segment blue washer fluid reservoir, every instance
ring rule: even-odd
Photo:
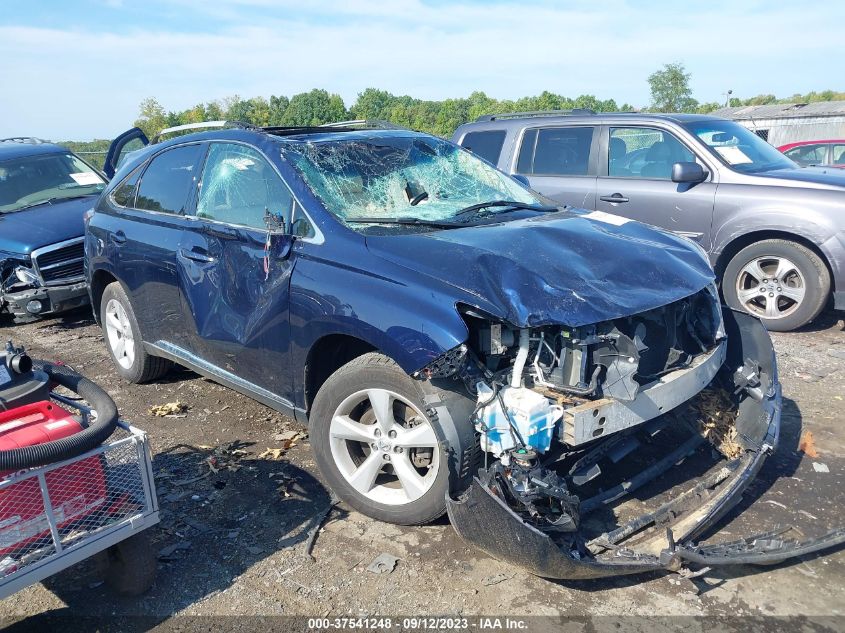
[[[526,445],[541,454],[549,450],[557,421],[561,418],[563,411],[562,407],[553,404],[543,395],[523,387],[503,387],[500,391],[501,399],[505,405],[508,415],[503,410],[498,397],[479,411],[478,430],[482,433],[481,446],[483,450],[491,452],[497,457],[519,445],[518,437],[522,438]],[[493,394],[493,389],[483,383],[478,383],[478,403],[487,402]]]

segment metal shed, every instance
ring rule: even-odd
[[[712,114],[734,120],[755,132],[774,146],[781,146],[790,142],[830,139],[845,139],[845,101],[826,101],[809,103],[792,103],[719,108]]]

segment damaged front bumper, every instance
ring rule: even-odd
[[[839,528],[817,539],[797,541],[784,538],[785,530],[778,530],[721,544],[700,546],[694,542],[736,505],[779,441],[782,399],[773,349],[768,334],[759,321],[745,314],[725,310],[725,326],[728,336],[728,348],[721,374],[738,392],[736,428],[745,449],[741,456],[723,462],[684,491],[650,511],[625,521],[589,540],[577,533],[565,539],[531,525],[524,515],[514,510],[484,470],[458,498],[447,497],[448,514],[455,529],[466,541],[498,558],[520,566],[538,576],[561,579],[586,579],[662,570],[677,571],[688,565],[709,566],[740,564],[770,564],[840,545],[845,542],[845,530]],[[602,494],[581,503],[581,515],[605,506],[605,502],[629,493],[638,485],[624,484],[620,495],[606,494],[599,502],[591,503]],[[758,368],[759,374],[749,383],[749,365]],[[671,454],[668,458],[672,464],[680,460]]]
[[[11,313],[16,322],[25,322],[40,317],[56,314],[87,305],[89,300],[86,282],[81,281],[67,285],[29,288],[21,291],[0,293],[0,307]]]

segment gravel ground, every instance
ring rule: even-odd
[[[328,502],[305,438],[276,456],[265,451],[284,447],[278,435],[300,428],[290,419],[191,372],[176,369],[165,380],[142,386],[124,384],[113,371],[99,330],[84,310],[61,318],[20,326],[0,322],[0,338],[26,345],[33,356],[64,361],[101,385],[114,397],[124,418],[147,431],[151,439],[163,522],[151,533],[160,556],[155,586],[141,598],[120,598],[107,591],[93,565],[83,563],[0,602],[0,618],[6,623],[45,613],[104,616],[230,615],[368,615],[483,614],[593,616],[604,615],[713,615],[726,617],[772,615],[832,616],[837,624],[845,610],[845,554],[841,551],[774,567],[722,568],[694,582],[672,574],[579,583],[543,581],[465,545],[444,519],[426,527],[404,528],[378,522],[342,508],[334,512],[317,538],[313,561],[303,556],[307,533]],[[845,324],[832,312],[801,332],[774,335],[785,399],[782,442],[743,502],[741,516],[736,512],[722,522],[720,536],[728,539],[786,524],[798,525],[808,537],[844,523],[845,425]],[[155,418],[147,413],[151,406],[177,400],[189,405],[184,417]],[[378,575],[365,570],[383,552],[398,558],[394,571]],[[819,455],[814,460],[798,451],[799,436],[812,430]],[[204,461],[212,455],[226,467],[213,474]],[[818,472],[813,463],[827,465],[827,472]]]

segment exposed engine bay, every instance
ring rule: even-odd
[[[575,328],[558,325],[515,328],[468,308],[463,313],[470,334],[467,342],[423,369],[424,376],[459,378],[478,401],[471,419],[478,433],[483,463],[470,489],[447,502],[454,528],[466,539],[492,554],[547,577],[582,578],[659,569],[679,570],[685,561],[706,564],[715,561],[772,562],[794,556],[795,550],[820,549],[845,541],[845,532],[839,530],[811,542],[793,542],[768,533],[712,552],[690,543],[733,505],[777,442],[781,399],[771,341],[758,320],[721,309],[715,285],[684,299],[640,314]],[[672,469],[681,471],[681,478],[666,476]]]

